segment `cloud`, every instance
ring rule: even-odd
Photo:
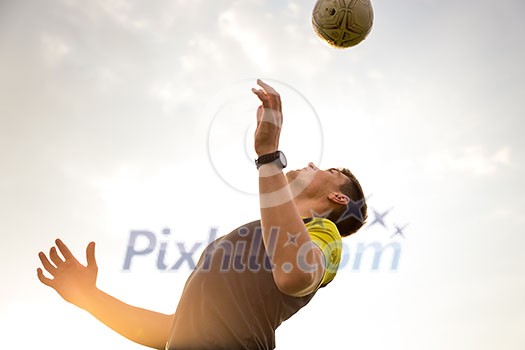
[[[148,21],[138,15],[137,12],[139,12],[131,2],[126,0],[98,0],[89,2],[74,0],[63,0],[64,4],[78,12],[82,13],[94,22],[96,22],[104,18],[106,18],[122,27],[124,29],[133,31],[146,29],[149,25]]]
[[[264,71],[268,71],[271,67],[271,63],[269,59],[268,49],[267,48],[262,37],[239,20],[237,15],[232,11],[228,11],[222,13],[219,17],[219,27],[223,34],[232,38],[239,43],[242,50],[251,61]]]
[[[459,172],[481,176],[492,175],[501,168],[512,165],[511,155],[513,149],[509,146],[503,146],[495,151],[490,152],[486,151],[484,147],[480,145],[464,147],[460,154],[440,153],[429,157],[426,165],[428,170],[432,172]]]
[[[175,84],[171,82],[158,82],[154,83],[150,90],[151,96],[157,100],[161,102],[164,113],[175,113],[181,104],[190,100],[194,97],[195,93],[193,89],[183,84]]]
[[[69,45],[61,38],[50,34],[43,33],[40,40],[43,56],[46,62],[51,65],[56,65],[62,62],[63,59],[70,53],[71,49]]]

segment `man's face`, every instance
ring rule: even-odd
[[[313,196],[324,195],[334,191],[339,191],[339,188],[348,181],[348,177],[343,174],[335,168],[331,168],[326,170],[320,170],[314,163],[309,163],[307,167],[301,169],[289,171],[286,175],[289,184],[295,196],[304,195]]]

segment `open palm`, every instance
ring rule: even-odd
[[[257,125],[255,133],[255,150],[258,156],[266,154],[272,153],[278,150],[281,130],[283,120],[280,94],[271,86],[258,79],[257,82],[261,88],[257,89],[253,88],[252,91],[260,100],[262,104],[259,107],[257,111]]]
[[[86,249],[87,266],[82,265],[73,255],[67,246],[58,238],[55,243],[63,257],[59,256],[57,250],[53,245],[49,252],[49,258],[42,252],[39,253],[39,257],[45,270],[54,278],[45,277],[41,268],[37,268],[37,276],[42,283],[56,290],[59,295],[64,299],[69,302],[80,307],[86,306],[89,300],[89,296],[96,290],[96,284],[98,269],[95,258],[95,242],[89,243]]]

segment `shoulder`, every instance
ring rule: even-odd
[[[325,218],[311,218],[305,225],[310,235],[320,239],[326,242],[332,241],[341,242],[341,236],[337,227],[333,222]]]
[[[313,243],[321,249],[323,253],[325,261],[325,271],[320,286],[324,286],[333,280],[337,272],[341,258],[342,252],[342,239],[336,225],[331,221],[325,218],[313,218],[305,224],[307,228]]]

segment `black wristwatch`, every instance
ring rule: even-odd
[[[277,151],[272,153],[263,155],[256,159],[255,162],[257,169],[259,169],[261,165],[270,163],[274,162],[282,169],[284,169],[287,165],[287,160],[283,152],[279,151]]]

